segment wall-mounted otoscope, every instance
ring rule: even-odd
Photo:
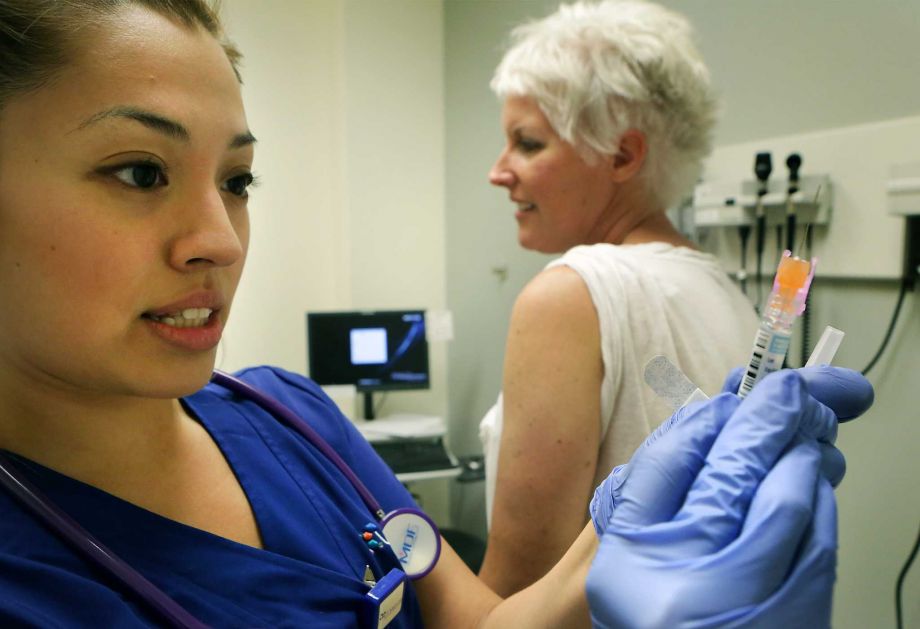
[[[750,224],[741,224],[738,228],[740,243],[740,259],[739,270],[737,274],[738,281],[743,294],[747,295],[747,247],[751,229]]]
[[[797,153],[791,153],[786,160],[786,165],[789,171],[786,206],[786,250],[795,251],[795,243],[797,223],[795,203],[793,201],[793,195],[799,191],[799,173],[802,163],[802,157]],[[806,255],[810,255],[810,250]]]
[[[759,313],[762,287],[762,261],[765,241],[766,225],[763,198],[767,193],[768,187],[767,183],[772,170],[772,161],[770,152],[761,152],[756,154],[754,168],[754,172],[758,182],[755,211],[756,227],[756,272],[755,279],[757,286],[757,298],[756,307]]]
[[[799,191],[800,178],[799,173],[802,163],[802,157],[797,153],[791,153],[786,160],[786,165],[789,170],[786,203],[786,248],[791,251],[795,251],[797,231],[797,209],[792,197]],[[805,365],[810,351],[811,311],[810,304],[806,297],[806,307],[801,320],[801,365]],[[800,251],[804,250],[804,258],[810,260],[812,255],[812,230],[806,225],[803,241],[799,246]],[[815,203],[816,205],[818,198],[816,193]],[[817,191],[820,192],[820,184]]]

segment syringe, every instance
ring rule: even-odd
[[[749,393],[757,382],[765,376],[781,368],[790,344],[791,330],[796,318],[804,311],[805,303],[814,273],[816,259],[809,262],[793,256],[788,249],[783,254],[777,270],[772,290],[763,309],[762,317],[755,339],[751,357],[737,394],[743,398]]]

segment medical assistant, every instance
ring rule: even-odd
[[[216,627],[354,627],[368,587],[363,580],[368,566],[378,580],[397,565],[391,554],[370,551],[360,536],[365,524],[374,519],[356,491],[333,463],[303,439],[250,400],[242,400],[224,388],[212,384],[182,401],[187,411],[201,422],[223,453],[245,491],[259,527],[264,549],[249,547],[159,516],[76,480],[14,455],[16,461],[31,481],[77,522],[201,621]],[[148,626],[157,623],[144,607],[108,581],[4,493],[0,494],[0,626]],[[416,507],[411,497],[369,445],[313,381],[276,368],[259,367],[241,371],[237,377],[281,401],[311,425],[346,462],[387,511],[400,507]],[[407,584],[403,610],[388,627],[403,628],[423,626],[412,586]]]

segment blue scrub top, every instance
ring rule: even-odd
[[[46,495],[99,540],[203,622],[215,627],[355,627],[367,588],[363,581],[365,566],[370,566],[378,580],[396,565],[385,553],[371,553],[360,537],[364,524],[374,519],[355,490],[339,470],[314,447],[255,404],[213,384],[183,401],[188,411],[202,423],[222,451],[248,497],[262,536],[264,549],[257,549],[172,521],[13,454],[21,469]],[[75,627],[127,627],[156,625],[158,621],[145,606],[91,566],[30,515],[4,491],[0,489],[0,626]],[[369,445],[316,384],[305,378],[276,368],[260,367],[241,371],[238,377],[281,401],[311,425],[348,464],[386,510],[416,505],[408,493]],[[402,613],[388,627],[403,628],[423,626],[412,586],[407,586]]]

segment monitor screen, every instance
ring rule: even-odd
[[[403,310],[399,311],[368,311],[307,313],[308,360],[311,379],[321,385],[354,384],[359,391],[376,391],[396,389],[426,389],[430,387],[428,349],[426,337],[424,310]]]

